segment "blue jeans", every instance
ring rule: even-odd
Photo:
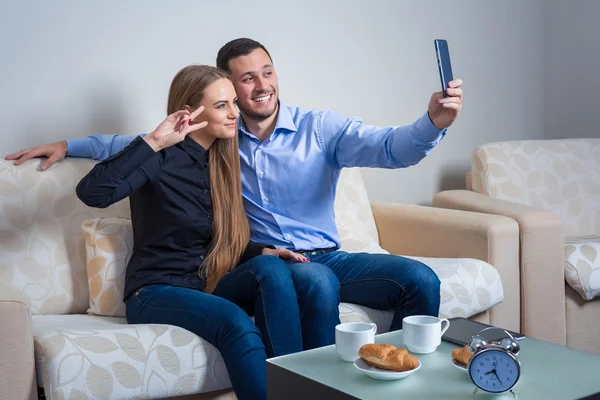
[[[194,333],[215,346],[220,352],[223,358],[236,396],[239,400],[266,399],[266,355],[260,332],[247,314],[241,308],[229,301],[220,297],[195,290],[167,285],[153,285],[141,288],[128,299],[126,306],[127,319],[129,323],[146,323],[167,324],[181,327]]]
[[[311,263],[295,263],[290,265],[298,294],[301,316],[303,347],[307,349],[330,345],[335,342],[335,326],[340,323],[338,307],[340,301],[361,305],[380,310],[393,310],[394,314],[390,330],[398,330],[402,328],[402,320],[405,316],[416,315],[438,315],[440,303],[440,282],[433,270],[419,261],[399,256],[382,254],[352,253],[337,251],[325,254],[309,255]],[[328,300],[321,298],[318,305],[310,301],[310,294],[314,291],[317,286],[319,292],[331,293]]]
[[[399,256],[362,253],[349,253],[338,251],[325,254],[309,256],[311,263],[285,262],[273,256],[259,256],[228,273],[218,285],[215,294],[230,300],[255,317],[255,322],[261,333],[268,357],[283,355],[333,344],[335,340],[335,327],[339,322],[339,301],[357,304],[380,310],[394,310],[394,315],[390,330],[402,329],[402,318],[411,315],[438,315],[440,302],[440,282],[436,274],[427,266],[415,260]]]
[[[436,274],[427,266],[418,261],[400,256],[336,251],[326,254],[309,256],[311,263],[287,262],[273,256],[264,255],[253,259],[233,270],[222,279],[214,293],[237,304],[249,314],[255,316],[255,323],[261,333],[268,357],[283,355],[333,344],[335,340],[335,327],[339,322],[339,301],[357,304],[380,310],[394,310],[394,315],[390,330],[402,329],[402,318],[411,315],[438,315],[440,302],[440,282]]]
[[[153,323],[175,325],[191,331],[216,347],[223,357],[234,390],[238,399],[266,399],[266,357],[302,351],[300,320],[297,297],[290,271],[284,261],[274,256],[264,255],[252,259],[224,276],[213,293],[209,294],[195,290],[167,285],[154,285],[141,288],[128,299],[126,310],[128,323]],[[254,324],[248,314],[256,316]]]

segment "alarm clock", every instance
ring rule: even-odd
[[[516,399],[517,395],[512,390],[519,380],[521,373],[521,365],[517,356],[520,350],[520,347],[516,339],[507,331],[503,329],[494,327],[487,327],[471,338],[469,345],[469,350],[473,353],[467,365],[468,375],[476,387],[472,395],[475,395],[479,389],[489,393],[504,393],[510,391]],[[489,343],[480,336],[483,332],[491,329],[498,329],[503,331],[509,336],[499,341]]]

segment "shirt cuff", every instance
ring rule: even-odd
[[[416,138],[420,139],[420,141],[431,143],[435,143],[442,139],[445,135],[448,129],[440,129],[435,126],[431,120],[427,111],[426,110],[425,114],[414,123],[415,133]]]
[[[91,158],[92,156],[90,151],[89,140],[88,138],[81,138],[77,139],[72,139],[66,140],[67,146],[67,156],[72,157],[80,157]]]
[[[274,246],[256,242],[250,241],[247,245],[243,254],[242,255],[238,264],[239,265],[243,264],[248,261],[255,257],[262,255],[264,248],[270,248],[275,249]]]

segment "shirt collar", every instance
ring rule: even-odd
[[[280,99],[277,119],[275,127],[273,133],[281,131],[283,133],[287,133],[296,132],[297,128],[290,110]],[[252,135],[252,133],[247,130],[243,119],[240,115],[239,122],[239,131],[248,134]]]
[[[184,140],[177,145],[185,151],[196,160],[200,162],[208,162],[208,151],[190,137],[186,136]]]

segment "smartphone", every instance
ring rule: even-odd
[[[443,335],[442,340],[462,346],[467,345],[472,337],[478,334],[483,329],[492,326],[460,317],[450,318],[449,327]],[[482,333],[481,337],[489,342],[497,342],[509,336],[501,329],[493,329]],[[519,341],[525,339],[526,336],[520,333],[514,332],[509,330],[508,332]]]
[[[442,39],[434,40],[438,67],[441,83],[443,93],[444,97],[447,97],[446,89],[448,89],[448,83],[453,80],[453,76],[448,45],[447,41]]]

